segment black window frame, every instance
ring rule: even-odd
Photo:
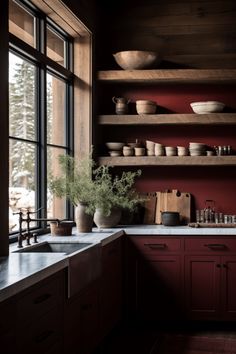
[[[73,133],[74,128],[73,109],[74,100],[73,93],[73,38],[44,14],[28,1],[22,0],[12,0],[16,3],[30,13],[35,17],[35,31],[36,49],[11,33],[9,33],[9,51],[25,60],[35,65],[37,69],[36,87],[37,105],[36,103],[37,110],[36,114],[37,124],[37,136],[34,142],[37,146],[36,157],[37,166],[36,177],[37,192],[36,199],[36,209],[38,209],[37,218],[45,218],[47,215],[47,146],[62,148],[68,155],[73,155],[74,146]],[[46,80],[47,72],[66,83],[66,103],[65,107],[66,127],[65,145],[60,145],[48,144],[47,139],[47,84]],[[64,53],[66,66],[64,67],[46,56],[46,32],[47,26],[55,32],[58,36],[64,40],[66,44]],[[32,228],[40,234],[48,231],[48,224],[44,221],[39,221],[37,226]],[[70,219],[73,215],[73,206],[67,201],[66,208],[66,217]],[[10,242],[14,242],[18,234],[18,230],[9,234]],[[9,139],[24,141],[25,140],[17,137],[11,137],[9,134]]]

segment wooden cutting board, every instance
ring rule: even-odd
[[[182,193],[177,190],[167,190],[169,191],[161,192],[156,192],[157,196],[156,216],[155,221],[157,224],[161,224],[161,212],[164,211],[176,211],[180,213],[180,218],[181,224],[187,224],[190,222],[191,212],[191,197],[190,193],[182,192]]]
[[[156,206],[156,192],[149,192],[141,195],[146,198],[145,202],[144,203],[144,216],[143,223],[146,224],[155,224]]]

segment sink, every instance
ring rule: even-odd
[[[22,253],[61,253],[62,256],[68,255],[67,280],[67,296],[68,298],[72,297],[80,292],[84,289],[91,284],[101,276],[101,248],[98,244],[78,242],[53,242],[46,241],[16,250],[13,252]]]
[[[24,248],[15,251],[15,252],[26,253],[61,253],[70,254],[82,249],[86,247],[91,245],[93,243],[84,243],[80,242],[78,243],[58,242],[50,242],[46,241],[41,243]]]

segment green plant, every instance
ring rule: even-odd
[[[139,197],[133,187],[135,180],[135,178],[141,176],[141,170],[134,172],[123,172],[120,177],[118,176],[113,176],[108,166],[102,165],[95,169],[95,164],[91,156],[88,157],[76,162],[74,158],[67,155],[59,155],[59,164],[61,168],[61,175],[56,177],[50,175],[49,182],[49,189],[54,195],[60,198],[65,197],[75,206],[79,203],[86,205],[86,213],[93,214],[96,208],[99,208],[102,212],[104,216],[109,216],[113,207],[127,209],[130,211],[134,211],[139,203],[140,203],[144,200]]]
[[[113,177],[108,166],[103,166],[103,165],[94,170],[94,182],[96,186],[95,201],[95,206],[101,210],[104,216],[110,215],[112,208],[117,207],[115,208],[127,209],[130,211],[134,211],[139,203],[140,203],[144,200],[139,197],[133,187],[135,180],[135,178],[141,176],[141,170],[134,172],[123,172],[120,177],[118,176]]]
[[[49,178],[49,188],[52,194],[60,198],[65,197],[75,206],[80,203],[86,205],[86,214],[93,214],[95,210],[94,196],[95,194],[95,185],[92,179],[92,171],[94,167],[94,162],[91,157],[85,158],[77,162],[73,157],[66,155],[59,155],[59,163],[61,170],[61,175],[55,177],[51,174]]]

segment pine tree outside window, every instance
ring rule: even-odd
[[[72,152],[73,144],[71,131],[73,126],[71,105],[72,101],[73,86],[70,55],[72,51],[72,40],[67,34],[27,1],[9,0],[9,27],[10,35],[9,72],[9,151],[10,155],[9,172],[9,233],[14,236],[19,229],[17,212],[28,209],[34,212],[40,209],[35,216],[42,217],[70,218],[71,207],[63,200],[59,200],[52,196],[48,190],[47,184],[51,174],[55,175],[59,173],[57,156],[61,154],[68,154]],[[48,227],[44,221],[30,226],[43,231]],[[60,39],[59,44],[53,41],[54,37]]]

